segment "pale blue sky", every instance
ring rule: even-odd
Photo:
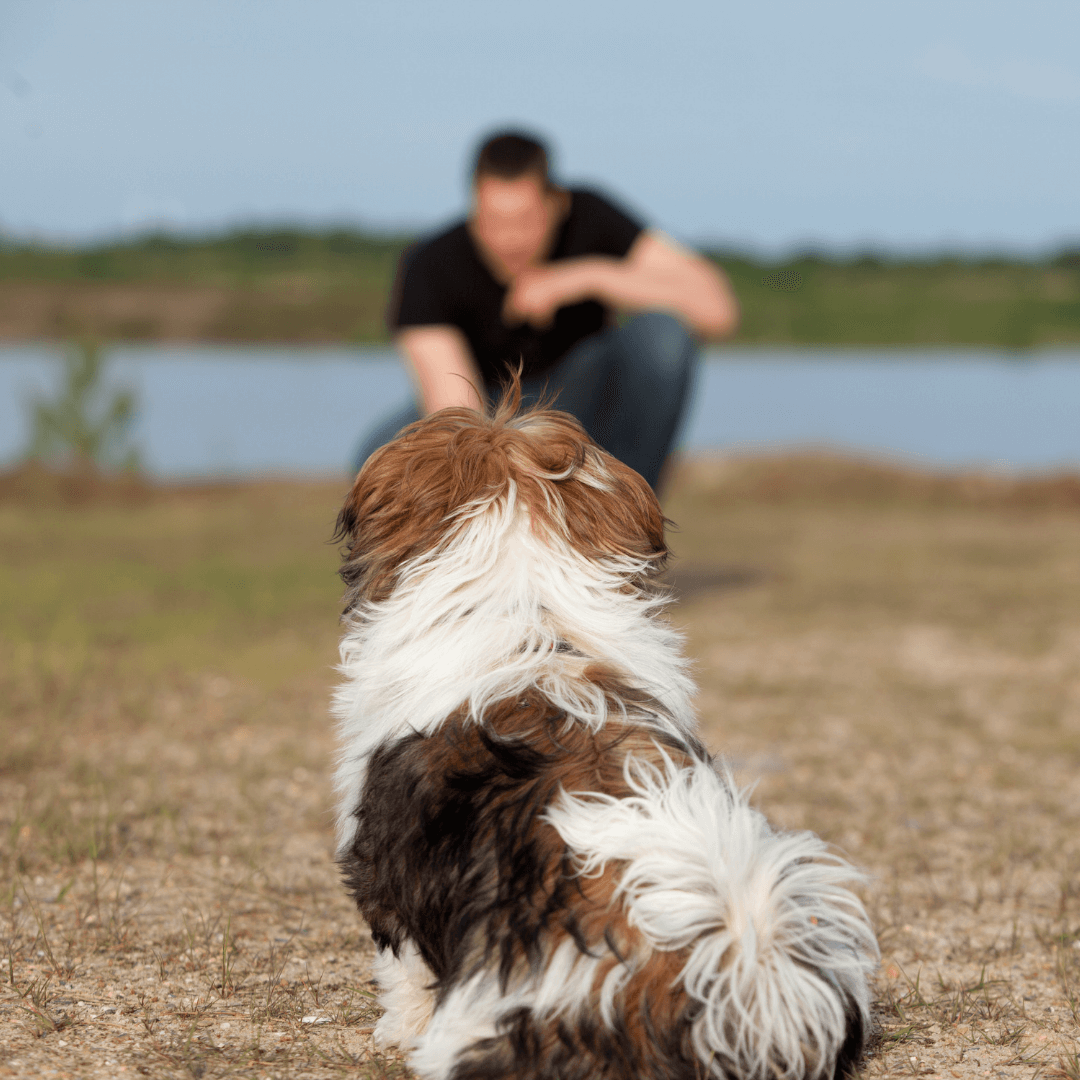
[[[764,5],[713,0],[550,0],[537,4],[482,0],[0,0],[0,229],[17,235],[86,238],[158,226],[204,230],[247,221],[350,222],[383,227],[432,225],[461,210],[466,159],[477,134],[497,123],[520,122],[550,134],[566,179],[601,183],[655,224],[683,238],[776,250],[802,245],[1037,250],[1080,239],[1080,8],[1076,0],[875,3],[864,0],[772,0]]]

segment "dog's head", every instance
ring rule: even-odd
[[[547,540],[567,545],[585,559],[601,561],[621,557],[638,568],[635,574],[643,583],[661,570],[668,554],[664,536],[665,520],[652,489],[641,476],[596,445],[573,416],[544,407],[518,412],[520,394],[515,386],[489,414],[462,408],[445,409],[407,427],[395,440],[376,451],[364,465],[338,517],[336,538],[347,542],[341,574],[347,586],[347,605],[380,600],[392,593],[398,573],[418,557],[437,550],[476,514],[511,503],[528,514],[530,528]]]

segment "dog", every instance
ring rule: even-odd
[[[521,413],[513,390],[493,410],[444,409],[408,427],[364,464],[338,518],[346,593],[339,687],[333,707],[340,729],[338,863],[377,948],[375,972],[384,1012],[373,1033],[378,1046],[400,1045],[418,1075],[432,1080],[726,1077],[730,1080],[840,1077],[854,1068],[864,1048],[877,944],[864,909],[851,887],[861,876],[813,834],[776,832],[705,750],[697,732],[691,678],[679,635],[662,613],[668,598],[657,579],[668,556],[663,513],[646,481],[594,444],[573,417],[544,407]]]

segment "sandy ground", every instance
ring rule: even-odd
[[[874,1011],[879,1029],[863,1069],[865,1076],[1080,1078],[1080,516],[1067,500],[987,498],[982,487],[912,485],[889,474],[841,475],[818,461],[782,464],[712,462],[682,469],[666,508],[678,522],[675,621],[696,660],[703,728],[776,824],[818,830],[869,873],[864,894],[883,948]],[[3,767],[0,771],[0,1077],[303,1077],[408,1075],[399,1058],[374,1052],[370,937],[343,895],[332,861],[329,773],[334,746],[326,713],[337,612],[331,583],[323,616],[270,611],[257,646],[285,673],[276,681],[221,656],[181,664],[129,663],[112,639],[87,637],[81,660],[57,660],[40,638],[10,632],[4,650]],[[197,510],[31,510],[24,503],[0,506],[0,541],[11,574],[62,563],[39,574],[57,600],[41,625],[62,623],[75,572],[135,514],[151,514],[168,552],[222,529],[283,520],[281,507],[265,494],[245,510],[223,503]],[[291,500],[298,551],[323,540],[337,489]],[[141,618],[137,591],[130,598],[113,620]]]

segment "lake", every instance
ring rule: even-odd
[[[1080,350],[1047,351],[1013,356],[990,350],[774,349],[730,348],[708,352],[680,441],[687,450],[749,450],[820,447],[905,459],[933,467],[978,467],[1018,471],[1080,466]],[[408,380],[390,350],[377,348],[221,347],[148,346],[112,348],[108,383],[135,390],[139,406],[132,433],[148,472],[166,479],[262,474],[327,475],[346,470],[364,430],[409,393]],[[59,377],[58,349],[36,345],[0,347],[0,464],[16,462],[29,438],[29,402],[37,395],[54,393]]]

